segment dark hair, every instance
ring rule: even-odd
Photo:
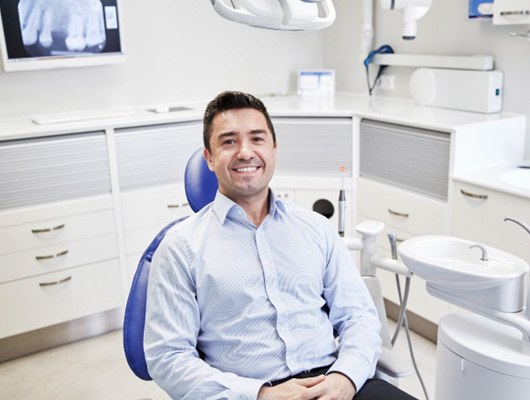
[[[213,100],[209,102],[205,110],[203,120],[203,137],[204,147],[209,151],[211,150],[210,145],[211,129],[213,120],[217,114],[228,110],[249,108],[254,109],[260,112],[264,115],[268,127],[272,134],[273,142],[276,143],[276,137],[273,125],[267,110],[263,102],[251,94],[235,91],[225,91],[216,96]]]

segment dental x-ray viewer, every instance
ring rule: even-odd
[[[145,334],[145,352],[150,375],[174,399],[358,399],[405,400],[414,398],[384,380],[372,379],[381,346],[380,327],[375,307],[343,241],[324,217],[280,200],[268,186],[275,168],[277,146],[274,128],[262,102],[251,95],[238,92],[223,92],[209,103],[204,114],[204,155],[210,168],[218,177],[219,187],[215,200],[197,213],[178,223],[168,232],[153,257],[149,280]]]

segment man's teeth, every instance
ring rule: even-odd
[[[249,172],[257,170],[257,167],[244,167],[242,168],[237,168],[236,171],[239,172]]]

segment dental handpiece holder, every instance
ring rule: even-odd
[[[362,250],[360,254],[360,271],[362,276],[376,276],[376,269],[380,268],[399,275],[409,277],[413,274],[397,259],[386,258],[378,256],[378,247],[377,242],[379,234],[383,231],[385,224],[379,221],[367,220],[360,223],[355,227],[355,231],[360,234],[361,238],[343,238],[350,251],[358,251]]]

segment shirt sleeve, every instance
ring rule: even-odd
[[[144,349],[149,372],[154,381],[174,399],[256,399],[259,390],[266,382],[260,380],[242,377],[213,368],[201,359],[196,348],[200,324],[200,314],[195,295],[194,281],[189,271],[184,249],[180,249],[174,244],[179,242],[174,231],[169,231],[153,256],[149,279],[146,309],[146,319],[144,335]]]
[[[365,382],[374,375],[375,369],[381,350],[380,324],[377,311],[367,288],[357,268],[349,251],[343,241],[333,230],[325,228],[328,238],[328,261],[324,278],[324,294],[329,310],[329,317],[338,338],[339,353],[338,358],[328,372],[339,372],[345,375],[355,384],[357,391],[361,389]]]

